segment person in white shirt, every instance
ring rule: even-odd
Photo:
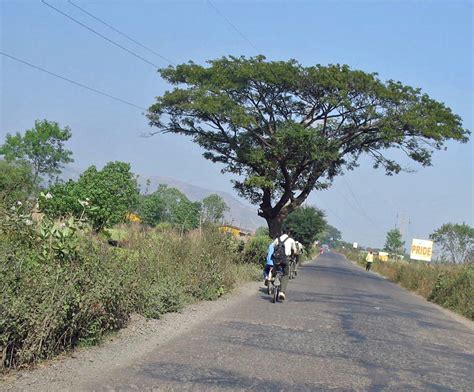
[[[293,255],[297,253],[297,248],[296,241],[287,234],[283,234],[276,238],[273,242],[275,249],[279,243],[284,245],[285,252],[286,258],[282,264],[283,268],[283,275],[281,281],[281,288],[279,296],[279,300],[286,300],[286,291],[289,279],[288,274],[289,276],[289,258]]]
[[[296,269],[298,269],[298,265],[299,267],[301,261],[301,257],[303,253],[304,247],[299,241],[296,241],[296,250],[297,248],[296,255]]]

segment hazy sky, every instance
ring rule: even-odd
[[[473,7],[470,1],[212,1],[222,16],[206,1],[108,1],[76,0],[77,4],[176,63],[192,60],[198,63],[225,55],[253,55],[261,53],[272,59],[284,60],[295,58],[304,65],[342,63],[361,70],[379,73],[381,80],[394,79],[422,89],[435,99],[444,102],[463,118],[465,127],[472,130],[473,96],[472,54]],[[1,98],[0,144],[7,132],[22,131],[32,126],[35,119],[49,119],[71,127],[74,135],[67,147],[73,150],[76,167],[84,168],[92,164],[100,166],[112,159],[131,162],[134,171],[139,174],[168,176],[208,188],[233,192],[229,176],[219,174],[219,167],[203,159],[199,148],[183,137],[168,135],[142,139],[141,134],[149,130],[143,111],[90,92],[0,55],[1,67]],[[346,240],[373,246],[383,246],[386,232],[397,224],[402,227],[407,243],[413,237],[424,238],[443,223],[464,221],[473,226],[473,142],[464,145],[448,144],[448,151],[435,153],[432,168],[422,168],[416,173],[387,177],[364,160],[357,170],[337,179],[330,190],[312,194],[307,202],[326,210],[330,223],[339,228]],[[0,0],[1,51],[143,107],[147,107],[168,88],[156,72],[156,68],[119,49],[36,0]],[[66,1],[50,0],[53,5],[159,66],[167,66],[166,62],[129,41],[78,10]],[[238,32],[221,16],[228,17]]]

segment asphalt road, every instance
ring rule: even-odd
[[[357,391],[474,391],[474,334],[472,329],[460,323],[433,305],[372,273],[368,273],[346,261],[339,255],[329,253],[302,267],[296,280],[289,282],[287,302],[273,305],[262,291],[219,313],[213,319],[202,323],[128,367],[103,376],[99,383],[87,385],[87,390],[108,391],[150,390],[157,391],[316,391],[320,390]]]

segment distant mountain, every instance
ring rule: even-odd
[[[226,223],[240,227],[244,229],[253,230],[261,226],[266,226],[266,221],[258,216],[256,207],[252,208],[244,204],[228,193],[219,191],[212,190],[196,186],[182,181],[167,177],[157,176],[151,177],[139,177],[139,183],[142,193],[148,192],[149,193],[155,192],[159,185],[164,184],[176,188],[182,192],[192,201],[199,201],[211,194],[217,194],[223,198],[230,210],[225,215],[224,219]],[[147,188],[147,180],[151,182]]]

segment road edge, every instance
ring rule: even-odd
[[[404,287],[398,283],[379,273],[375,271],[369,271],[367,272],[378,276],[383,279],[395,284],[407,292],[423,300],[436,308],[446,315],[450,317],[455,321],[459,322],[473,331],[474,331],[474,322],[463,316],[457,313],[445,308],[440,305],[433,302],[427,300],[426,298],[419,294]],[[343,254],[338,252],[333,252],[341,256],[348,262],[349,262],[358,268],[364,271],[364,268],[360,266],[357,262],[347,258],[347,256]]]

